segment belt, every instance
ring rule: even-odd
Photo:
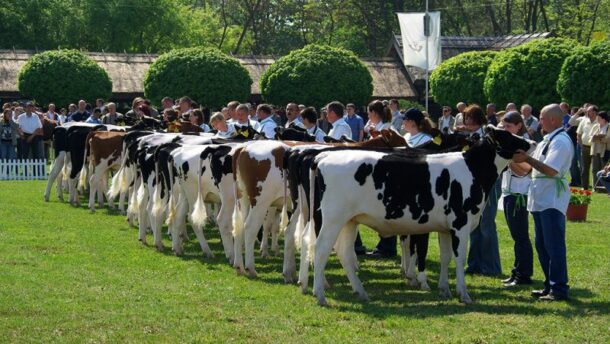
[[[532,179],[550,179],[555,180],[555,185],[557,197],[559,197],[561,193],[567,191],[564,182],[565,180],[567,183],[567,179],[564,177],[556,177],[558,176],[552,177],[544,175],[539,175],[537,176],[532,176]]]

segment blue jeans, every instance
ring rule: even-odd
[[[2,141],[1,143],[0,141],[0,159],[7,159],[9,160],[16,159],[16,153],[15,146],[13,146],[12,142],[6,142]]]
[[[581,148],[578,143],[575,147],[573,158],[571,163],[570,170],[571,179],[570,186],[581,186]]]
[[[603,172],[603,169],[602,171],[598,171],[596,174],[596,181],[600,179],[600,183],[604,185],[607,193],[610,195],[610,174],[607,175],[609,176],[604,177],[602,176]]]
[[[568,283],[565,236],[565,216],[558,209],[547,209],[540,212],[532,212],[535,228],[535,244],[540,264],[545,276],[544,289],[558,296],[567,296],[569,288]]]
[[[498,239],[495,221],[497,210],[497,205],[501,190],[501,176],[492,187],[479,224],[470,235],[470,247],[468,255],[468,267],[465,272],[472,273],[478,273],[486,275],[500,275],[502,272],[499,251]]]
[[[517,197],[513,195],[506,195],[503,200],[505,217],[510,231],[511,236],[514,241],[514,253],[515,257],[513,270],[511,272],[511,276],[519,280],[530,281],[533,274],[533,251],[528,232],[528,219],[529,213],[526,206],[528,197],[524,195],[525,204],[516,207]]]

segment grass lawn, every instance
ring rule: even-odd
[[[565,303],[540,303],[529,297],[530,286],[514,291],[503,290],[498,277],[466,276],[473,305],[461,305],[455,295],[454,268],[450,269],[450,284],[455,298],[443,301],[436,293],[439,265],[436,235],[432,236],[429,258],[429,280],[433,293],[409,289],[400,277],[398,261],[362,260],[359,274],[371,299],[368,303],[357,302],[336,257],[332,257],[326,272],[332,287],[326,294],[331,307],[321,309],[311,295],[302,295],[296,286],[284,284],[281,275],[282,258],[257,259],[258,279],[252,280],[238,275],[225,261],[217,230],[208,227],[206,235],[217,258],[205,260],[193,236],[183,257],[175,257],[169,248],[161,254],[152,247],[144,247],[137,241],[137,230],[128,226],[123,216],[103,209],[94,214],[58,201],[42,202],[45,181],[0,183],[0,342],[339,342],[530,342],[534,343],[577,342],[610,343],[610,199],[597,193],[589,209],[589,222],[567,224],[568,262],[572,301]],[[503,269],[508,274],[513,259],[512,244],[503,216],[499,212],[497,220]],[[365,242],[370,249],[378,238],[371,230],[362,230]],[[535,287],[539,288],[542,275],[535,257]]]

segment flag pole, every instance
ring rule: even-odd
[[[426,38],[425,45],[426,62],[425,75],[425,108],[427,113],[429,114],[428,106],[429,106],[428,102],[429,96],[429,51],[428,42],[430,34],[430,20],[428,12],[429,11],[428,4],[428,0],[426,0],[426,5],[424,19],[424,33]]]

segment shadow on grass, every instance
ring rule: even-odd
[[[597,295],[589,290],[581,288],[572,288],[570,292],[571,300],[563,305],[544,307],[542,303],[529,296],[529,290],[541,287],[542,283],[538,281],[533,285],[513,290],[502,289],[499,277],[467,276],[467,284],[469,279],[491,278],[497,286],[482,285],[470,282],[468,286],[469,293],[475,302],[469,305],[458,304],[455,289],[455,268],[450,268],[449,278],[453,299],[442,299],[437,292],[438,274],[433,272],[441,270],[439,262],[427,260],[428,278],[432,291],[428,292],[415,289],[406,285],[405,280],[400,274],[400,258],[387,260],[359,259],[360,265],[359,277],[362,281],[371,301],[366,303],[360,302],[357,297],[351,293],[351,287],[338,260],[334,257],[327,263],[326,276],[332,287],[325,292],[328,300],[333,304],[332,308],[345,312],[363,313],[376,318],[385,318],[397,315],[404,315],[422,318],[473,313],[480,313],[504,315],[543,315],[552,314],[567,318],[572,318],[595,315],[606,315],[610,313],[610,302],[602,302],[593,300]],[[166,247],[161,253],[184,261],[198,261],[207,269],[214,271],[225,269],[228,265],[218,229],[210,224],[204,230],[205,237],[215,255],[215,258],[205,258],[199,244],[189,225],[190,240],[184,242],[184,254],[176,257],[171,249],[171,239],[167,234],[167,227],[162,230]],[[285,285],[282,275],[283,256],[261,258],[259,248],[260,243],[257,242],[255,253],[256,267],[258,278],[252,279],[252,283],[280,285]],[[106,208],[98,208],[98,212],[113,216],[123,216],[120,211]],[[130,227],[126,222],[120,231],[132,231],[137,241],[137,227]],[[310,267],[309,295],[304,297],[311,297],[313,274]],[[81,209],[88,212],[85,199],[81,198]],[[154,250],[151,236],[147,248]],[[281,240],[279,247],[283,250],[283,244]],[[296,293],[298,287],[293,284]],[[298,253],[296,258],[298,270]]]

